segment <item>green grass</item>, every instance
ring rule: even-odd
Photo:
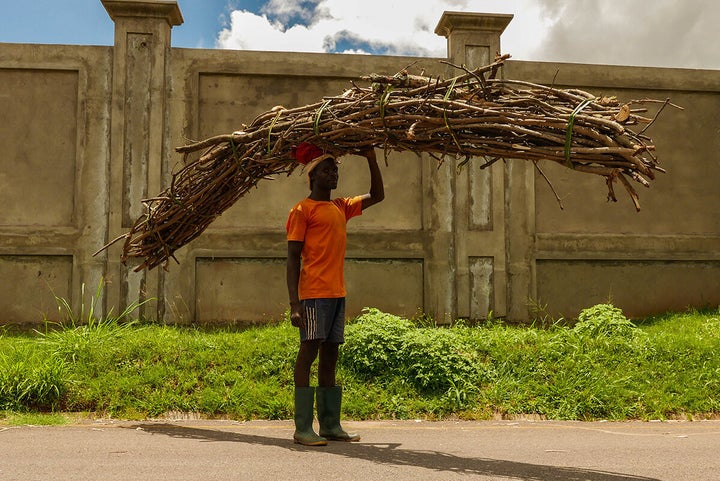
[[[67,424],[71,421],[69,417],[59,413],[46,413],[33,412],[29,413],[5,413],[4,415],[0,414],[0,418],[4,419],[4,424],[12,426],[26,426],[30,425],[41,426],[48,426],[63,425]]]
[[[440,419],[447,418],[478,419],[532,415],[551,419],[598,420],[701,418],[720,414],[720,313],[716,310],[670,314],[631,323],[618,308],[604,304],[585,309],[575,325],[513,326],[494,320],[474,326],[457,323],[450,327],[434,327],[426,320],[408,320],[372,309],[348,324],[337,375],[345,390],[343,416],[355,419]],[[128,419],[144,419],[180,412],[236,419],[291,419],[293,398],[292,370],[298,341],[297,332],[286,319],[263,327],[206,329],[128,322],[129,311],[121,316],[64,323],[40,332],[20,334],[0,333],[0,419],[5,423],[29,424],[63,422],[63,413],[82,413]]]

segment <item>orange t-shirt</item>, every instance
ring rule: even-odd
[[[286,227],[288,241],[300,241],[304,243],[301,255],[302,263],[299,285],[299,299],[336,298],[345,297],[344,262],[346,243],[346,224],[349,219],[362,213],[362,196],[350,198],[340,198],[329,201],[315,201],[307,198],[298,203],[290,212]]]

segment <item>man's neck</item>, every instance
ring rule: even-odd
[[[317,201],[331,201],[331,191],[327,190],[313,189],[308,197],[312,200]]]

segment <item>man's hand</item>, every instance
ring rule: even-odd
[[[374,147],[370,146],[363,148],[363,150],[358,154],[363,156],[369,160],[376,160],[376,155]]]
[[[296,327],[301,328],[305,328],[305,318],[301,303],[299,302],[292,302],[291,305],[290,316],[291,324]]]

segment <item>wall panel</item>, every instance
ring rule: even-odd
[[[288,306],[285,276],[285,258],[197,258],[196,263],[196,321],[202,323],[270,320],[281,318]]]
[[[423,263],[421,259],[366,259],[348,258],[346,262],[346,285],[348,293],[346,315],[351,316],[357,316],[366,307],[373,307],[400,315],[409,316],[414,316],[423,311],[424,304],[423,291],[424,282],[423,275]]]
[[[537,280],[539,305],[547,307],[549,313],[555,317],[573,318],[582,309],[598,303],[611,302],[622,309],[627,316],[639,317],[671,311],[683,311],[690,307],[716,307],[720,305],[720,292],[717,287],[720,280],[720,261],[689,261],[588,259],[584,260],[538,260],[537,265]]]
[[[0,323],[27,324],[39,322],[45,319],[53,321],[60,321],[66,316],[66,312],[59,313],[56,297],[66,300],[70,300],[72,296],[73,270],[73,258],[69,256],[9,255],[0,255],[0,277],[3,281],[0,291]]]
[[[78,71],[68,70],[0,68],[0,83],[2,90],[0,97],[0,110],[4,119],[0,124],[0,144],[3,148],[0,156],[0,226],[73,226],[76,168],[76,152],[78,115]]]

